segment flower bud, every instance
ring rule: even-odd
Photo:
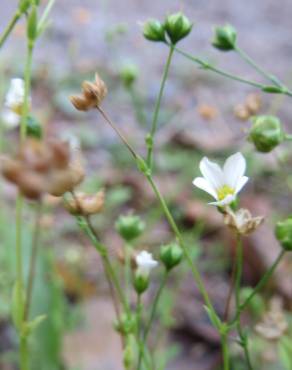
[[[161,247],[160,254],[160,258],[164,265],[167,270],[170,270],[176,266],[181,262],[183,255],[182,249],[175,243],[170,243],[172,244],[165,245]]]
[[[133,285],[134,285],[135,290],[139,295],[144,293],[148,288],[149,284],[149,275],[143,274],[138,269],[136,273],[135,273]]]
[[[135,361],[135,354],[133,350],[133,347],[131,343],[128,343],[125,348],[123,352],[123,364],[125,369],[128,370],[132,369]]]
[[[276,224],[275,233],[276,237],[280,243],[283,248],[284,249],[288,251],[292,251],[292,216],[291,216],[286,219],[282,221],[280,221]]]
[[[42,127],[40,123],[35,117],[31,116],[30,115],[27,119],[26,128],[27,136],[32,137],[38,139],[42,138]]]
[[[129,316],[125,314],[122,314],[119,320],[114,324],[115,330],[124,335],[128,335],[135,332],[136,326],[136,320],[135,316]]]
[[[37,35],[37,25],[38,21],[37,16],[37,7],[35,6],[33,6],[31,11],[28,17],[27,28],[27,34],[28,40],[33,41],[36,39]]]
[[[75,193],[75,197],[68,199],[63,203],[68,212],[74,215],[82,215],[86,216],[95,214],[100,213],[103,208],[105,194],[103,190],[102,190],[93,195],[89,195],[85,193],[79,192]]]
[[[124,65],[120,72],[120,76],[123,83],[126,88],[129,88],[134,83],[137,78],[138,74],[138,69],[136,65],[134,64],[126,64],[128,65]]]
[[[213,46],[218,49],[222,51],[227,51],[234,50],[236,43],[237,35],[236,31],[232,26],[227,24],[227,25],[215,28],[214,37],[212,43]]]
[[[192,24],[187,17],[180,12],[174,14],[172,14],[167,17],[164,24],[165,30],[172,44],[175,44],[180,40],[186,37],[191,31],[193,25]]]
[[[144,24],[143,30],[143,34],[145,38],[151,41],[158,42],[165,42],[165,31],[164,27],[158,20],[152,19],[151,19]]]
[[[284,139],[284,133],[281,122],[278,118],[274,116],[262,115],[263,116],[258,116],[253,119],[253,125],[249,133],[249,140],[253,142],[257,150],[264,153],[272,151],[275,147],[279,145]]]
[[[19,4],[18,7],[21,13],[23,13],[27,11],[31,4],[30,0],[19,0]]]
[[[125,241],[131,241],[135,239],[141,235],[145,228],[145,224],[144,223],[139,216],[133,215],[127,215],[125,216],[120,216],[117,221],[115,227],[116,225],[116,229]]]

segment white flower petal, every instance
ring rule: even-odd
[[[17,127],[19,125],[21,118],[21,117],[12,111],[7,109],[5,109],[2,114],[2,118],[4,127],[9,130],[9,129],[13,129]]]
[[[246,163],[245,159],[242,154],[239,152],[235,154],[230,156],[226,161],[223,168],[224,176],[227,186],[228,184],[231,188],[236,189],[237,188],[237,184],[240,180],[244,174],[246,169]]]
[[[244,177],[241,177],[238,181],[236,185],[235,192],[237,195],[240,191],[244,186],[247,182],[249,178],[246,176],[242,176]]]
[[[212,187],[216,189],[221,187],[224,183],[224,178],[223,173],[221,169],[217,163],[209,161],[208,157],[204,157],[200,162],[200,170],[204,178],[209,182]]]
[[[212,186],[205,178],[201,177],[198,177],[193,180],[193,185],[194,185],[200,189],[203,190],[208,193],[216,199],[217,199],[217,195],[216,191]]]
[[[232,195],[230,194],[228,195],[222,200],[214,202],[209,203],[210,205],[223,206],[229,205],[231,203],[236,199],[236,195]]]
[[[141,251],[136,257],[136,261],[139,272],[142,274],[148,275],[152,269],[158,265],[158,263],[157,261],[153,259],[152,254],[146,251]]]
[[[25,93],[25,89],[24,84],[25,86],[24,80],[19,78],[15,78],[11,80],[9,89],[6,96],[5,102],[5,106],[11,109],[13,109],[15,106],[23,104],[24,97]]]

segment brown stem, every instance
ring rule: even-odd
[[[129,143],[125,137],[111,120],[105,112],[106,111],[103,111],[101,107],[97,107],[97,109],[101,114],[105,120],[117,134],[123,142],[127,147],[135,159],[137,158],[137,155],[135,151],[131,145]]]
[[[37,256],[39,243],[41,232],[41,227],[40,223],[42,208],[42,204],[39,200],[36,206],[34,231],[33,235],[31,252],[29,268],[29,272],[27,288],[26,293],[26,301],[24,313],[24,321],[27,321],[29,318],[29,312],[31,304],[32,298],[33,289],[35,273]]]

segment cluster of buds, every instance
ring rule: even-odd
[[[269,115],[263,115],[255,117],[254,116],[252,128],[250,130],[249,135],[249,139],[255,146],[258,151],[266,153],[271,151],[280,144],[282,143],[285,138],[285,134],[281,122],[277,117]]]
[[[9,181],[15,184],[24,196],[33,200],[38,200],[46,193],[56,196],[61,196],[65,193],[74,189],[84,178],[84,172],[79,155],[72,158],[68,144],[62,141],[55,139],[51,139],[44,142],[30,138],[24,142],[15,158],[5,158],[3,162],[2,171],[4,177]]]
[[[216,48],[222,51],[229,51],[234,50],[236,46],[237,34],[236,30],[230,25],[228,23],[227,25],[218,27],[215,28],[214,32],[214,36],[212,41],[212,45]]]
[[[166,17],[166,18],[163,24],[159,20],[153,19],[149,20],[144,24],[143,33],[145,38],[151,41],[160,42],[165,42],[165,43],[169,40],[171,44],[175,45],[179,41],[187,36],[191,31],[193,25],[183,13],[179,12],[178,13],[172,14]]]
[[[84,81],[82,84],[82,94],[76,95],[72,95],[70,98],[71,102],[77,110],[82,111],[87,111],[99,107],[101,103],[107,94],[107,89],[106,85],[102,79],[101,79],[97,73],[96,73],[94,82]]]
[[[253,217],[248,209],[240,209],[234,213],[230,207],[226,207],[224,215],[224,223],[239,235],[248,235],[255,231],[264,221],[264,217],[261,216]]]
[[[71,195],[70,199],[66,199],[64,202],[64,205],[68,212],[73,215],[79,215],[88,216],[100,213],[102,211],[104,204],[105,194],[104,190],[100,190],[95,194],[90,195],[83,192],[75,192],[74,195]]]

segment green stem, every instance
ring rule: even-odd
[[[185,244],[182,236],[175,222],[163,197],[155,183],[151,175],[148,174],[147,177],[148,181],[150,184],[160,203],[166,217],[172,229],[175,234],[179,244],[183,251],[185,257],[191,269],[194,279],[198,286],[198,288],[204,299],[205,303],[212,313],[216,313],[211,302],[207,291],[205,287],[200,274],[198,270],[194,264],[191,256],[186,245]]]
[[[143,109],[140,98],[137,93],[134,89],[133,85],[130,85],[127,89],[131,97],[133,106],[135,111],[136,120],[144,127],[146,126],[147,122],[144,110]]]
[[[16,24],[20,18],[22,14],[18,9],[10,21],[0,38],[0,47],[1,49],[10,34],[14,28]]]
[[[31,81],[32,61],[34,45],[34,42],[30,41],[28,41],[27,55],[26,59],[26,63],[24,77],[25,86],[24,99],[22,110],[22,115],[20,125],[20,139],[21,143],[23,143],[26,137],[26,133],[27,119],[29,113],[30,105],[30,99]]]
[[[124,250],[125,255],[124,268],[124,272],[125,290],[125,294],[127,298],[128,302],[130,298],[130,294],[131,276],[131,261],[132,247],[127,243],[125,243]]]
[[[247,84],[251,86],[256,87],[261,89],[264,88],[264,85],[238,76],[225,71],[215,67],[210,64],[209,63],[191,55],[175,47],[175,51],[188,59],[201,66],[204,70],[209,70],[217,74],[242,83]]]
[[[176,236],[177,239],[184,253],[184,255],[189,265],[200,292],[202,295],[206,305],[212,313],[216,314],[212,304],[209,297],[208,293],[205,287],[200,274],[198,270],[194,264],[191,256],[185,244],[182,236],[174,220],[164,199],[152,177],[151,171],[143,171],[142,172],[150,184],[152,189],[160,203],[162,209],[166,217],[168,222]],[[139,168],[138,159],[141,159],[135,151],[129,144],[126,138],[121,134],[119,130],[104,111],[99,107],[98,108],[99,112],[101,113],[107,123],[111,126],[121,139],[132,155],[135,160],[139,170],[141,171],[141,168]]]
[[[147,163],[150,169],[154,168],[153,167],[153,156],[154,138],[157,128],[159,113],[161,105],[162,98],[166,82],[169,72],[171,62],[174,50],[174,46],[170,44],[170,47],[168,57],[165,65],[158,96],[155,107],[152,123],[150,132],[148,136],[149,137],[147,147],[148,145],[147,162]]]
[[[23,370],[29,370],[29,366],[28,347],[28,339],[27,337],[23,337],[20,341],[20,369]]]
[[[235,50],[242,59],[255,69],[258,73],[277,86],[281,88],[284,87],[286,88],[277,77],[267,72],[260,66],[245,52],[240,48],[237,45],[234,50]]]
[[[242,239],[240,235],[237,235],[236,256],[236,263],[237,267],[236,270],[235,289],[236,309],[237,311],[240,306],[240,293],[241,281],[243,265],[243,250]],[[248,367],[248,370],[253,370],[253,369],[250,356],[248,344],[248,338],[244,332],[241,323],[241,319],[240,314],[237,321],[237,330],[240,340],[240,344],[243,349],[245,357],[246,362]]]
[[[225,370],[229,370],[230,368],[229,354],[228,347],[228,333],[225,333],[221,334],[221,344],[222,348],[223,364],[223,369]]]
[[[106,274],[110,279],[109,279],[113,284],[115,288],[119,298],[126,312],[129,313],[130,311],[128,303],[122,289],[118,278],[108,256],[108,252],[105,246],[99,241],[96,233],[94,229],[90,223],[89,223],[87,218],[79,216],[78,218],[78,224],[82,231],[86,233],[90,239],[93,245],[99,253],[102,259],[102,260]]]
[[[165,270],[155,297],[154,300],[150,314],[150,316],[145,328],[142,339],[142,342],[140,348],[138,362],[137,370],[140,370],[141,368],[142,363],[142,359],[144,355],[146,345],[149,333],[155,317],[157,310],[158,304],[160,299],[168,277],[168,270]]]
[[[29,267],[29,274],[26,295],[25,306],[24,317],[24,321],[27,321],[29,318],[29,313],[31,304],[33,289],[35,274],[37,255],[38,250],[39,246],[39,242],[41,233],[41,227],[40,223],[41,219],[42,205],[40,201],[39,201],[36,206],[37,207],[35,213],[35,223],[33,235],[31,253]]]
[[[55,0],[50,0],[46,6],[42,15],[39,21],[38,26],[38,35],[39,37],[39,33],[42,32],[44,27],[46,23],[50,12],[55,2]]]
[[[236,314],[235,317],[230,324],[231,325],[232,325],[237,322],[241,314],[248,305],[253,298],[264,286],[269,280],[280,262],[285,254],[285,250],[281,250],[278,256],[274,262],[270,267],[265,273],[253,290],[252,292],[243,303],[239,306]]]

